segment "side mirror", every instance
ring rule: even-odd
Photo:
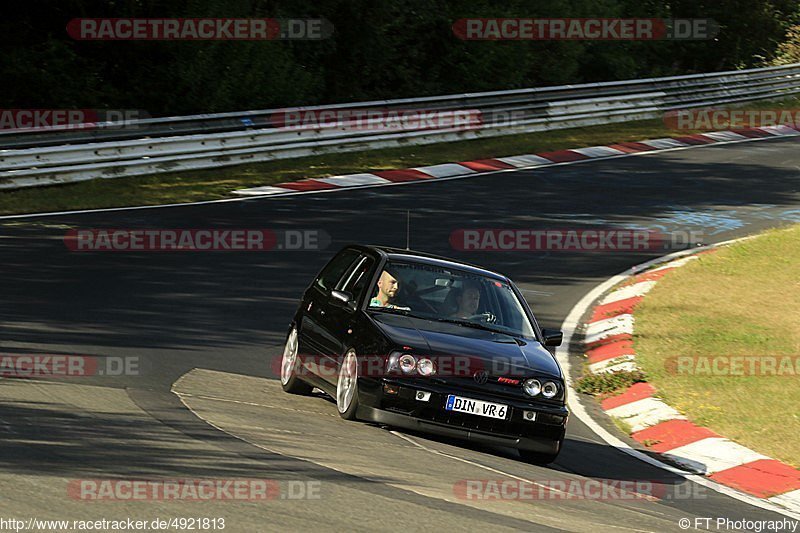
[[[331,302],[334,304],[354,311],[356,308],[356,304],[353,300],[353,296],[348,292],[336,290],[331,290]]]
[[[544,346],[552,347],[556,347],[561,345],[563,341],[563,333],[561,330],[549,329],[543,329],[542,333],[544,340]]]

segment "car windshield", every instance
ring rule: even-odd
[[[529,338],[535,338],[533,327],[520,301],[508,283],[491,278],[456,269],[445,268],[424,264],[397,262],[388,262],[371,294],[368,309],[372,311],[403,314],[431,320],[456,323],[466,327],[479,328]]]

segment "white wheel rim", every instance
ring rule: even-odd
[[[297,333],[296,329],[292,329],[288,338],[283,353],[281,367],[281,384],[286,385],[292,377],[294,373],[297,357],[298,348]]]
[[[355,353],[351,351],[346,356],[340,369],[336,395],[337,407],[340,413],[344,413],[350,406],[354,396],[357,385],[357,361]]]

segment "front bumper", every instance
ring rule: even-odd
[[[557,453],[564,438],[569,413],[564,405],[547,405],[516,399],[498,397],[460,390],[451,386],[438,385],[433,381],[422,383],[409,383],[402,380],[381,379],[377,380],[359,380],[359,401],[358,418],[377,423],[490,445],[509,447],[540,453]],[[508,415],[502,420],[444,410],[446,399],[449,394],[508,405]],[[523,411],[536,411],[536,421],[530,421],[523,418]],[[416,400],[417,391],[432,393],[428,401]],[[384,384],[393,385],[398,389],[398,394],[385,394]]]

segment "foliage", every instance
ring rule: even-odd
[[[800,62],[800,25],[796,25],[789,29],[787,33],[786,39],[778,48],[774,64],[786,64]]]
[[[610,394],[627,388],[636,383],[646,381],[646,377],[644,373],[638,370],[632,371],[619,371],[607,373],[589,374],[582,377],[576,382],[576,389],[578,392],[595,395],[600,394]]]
[[[515,88],[688,73],[755,66],[776,58],[787,29],[798,22],[798,0],[675,0],[668,3],[649,0],[396,0],[381,2],[370,0],[173,0],[30,0],[15,5],[15,16],[1,18],[0,100],[4,108],[109,108],[144,109],[155,115],[213,112]],[[172,42],[74,41],[66,34],[66,23],[74,17],[230,17],[327,18],[336,28],[332,37],[324,41]],[[713,17],[722,29],[717,39],[704,41],[462,41],[452,34],[453,21],[468,17],[637,17]]]

